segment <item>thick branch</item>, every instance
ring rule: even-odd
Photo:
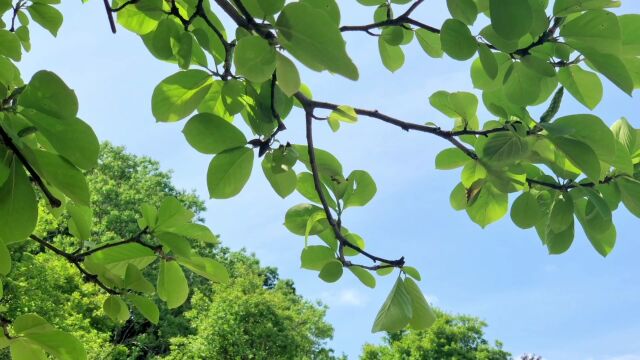
[[[33,180],[38,186],[40,188],[52,207],[57,208],[61,206],[61,201],[54,196],[49,190],[42,179],[28,161],[17,146],[13,141],[10,136],[4,129],[1,125],[0,127],[0,140],[15,154],[18,159],[22,164],[29,174]]]

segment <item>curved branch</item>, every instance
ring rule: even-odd
[[[379,262],[389,265],[386,267],[402,267],[404,264],[404,256],[396,260],[391,260],[378,257],[369,253],[352,243],[343,236],[337,223],[334,218],[326,199],[323,191],[316,160],[312,129],[313,125],[313,118],[312,116],[313,108],[305,107],[306,129],[306,135],[309,161],[314,182],[314,187],[318,195],[327,219],[341,247],[346,246],[354,250],[375,262]],[[350,262],[345,259],[341,250],[340,255],[340,261],[346,266],[354,266]]]

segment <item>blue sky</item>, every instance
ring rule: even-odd
[[[604,260],[593,250],[582,232],[577,232],[572,248],[561,256],[549,256],[534,231],[521,231],[507,218],[483,230],[471,222],[464,212],[459,213],[449,208],[448,195],[460,176],[458,171],[442,172],[434,169],[434,156],[448,144],[427,134],[407,133],[372,119],[362,118],[356,125],[346,125],[334,135],[324,123],[316,126],[316,146],[329,149],[342,161],[346,172],[359,168],[370,172],[378,184],[378,194],[367,207],[350,209],[343,218],[349,229],[363,236],[372,252],[393,258],[405,255],[408,263],[422,271],[421,287],[432,303],[450,312],[473,314],[487,321],[489,339],[500,339],[511,353],[535,352],[549,359],[640,360],[640,260],[640,244],[637,233],[638,220],[622,209],[614,215],[618,230],[617,248]],[[21,67],[25,79],[40,68],[55,71],[78,93],[81,117],[91,124],[100,139],[126,146],[130,152],[158,159],[164,169],[173,169],[176,186],[195,190],[203,198],[208,198],[205,179],[210,156],[199,154],[189,146],[180,132],[184,123],[159,124],[151,116],[150,96],[156,84],[177,70],[174,65],[162,63],[148,54],[140,39],[123,29],[112,35],[100,0],[81,5],[77,0],[62,5],[65,21],[57,39],[32,26],[32,52],[25,55]],[[381,278],[373,291],[347,275],[336,284],[324,284],[315,273],[299,269],[299,256],[304,240],[289,233],[282,225],[286,209],[304,200],[295,194],[282,201],[270,188],[258,166],[242,194],[230,200],[207,200],[206,223],[222,236],[224,244],[235,249],[244,247],[257,254],[264,264],[278,267],[282,276],[294,279],[299,292],[309,299],[319,299],[331,306],[326,318],[336,327],[331,347],[356,359],[364,342],[378,342],[381,336],[370,334],[370,326],[395,277]],[[438,90],[473,91],[469,75],[470,62],[428,59],[415,42],[406,48],[406,65],[393,75],[383,68],[378,57],[376,40],[361,33],[347,35],[348,50],[361,71],[361,81],[354,82],[326,73],[303,72],[303,80],[312,88],[314,98],[383,111],[398,117],[420,123],[432,121],[449,128],[452,124],[428,105],[428,96]],[[594,112],[609,123],[625,115],[635,127],[640,127],[638,98],[630,98],[605,81],[605,99]],[[438,26],[447,15],[443,0],[425,2],[415,15],[424,22]],[[344,0],[342,24],[362,24],[371,20],[372,9],[360,7],[352,0]],[[279,140],[304,143],[303,118],[299,112],[287,118],[287,130]],[[589,111],[566,96],[560,113],[580,113]],[[640,12],[640,2],[627,0],[618,13]],[[482,108],[480,119],[489,121],[492,117]]]

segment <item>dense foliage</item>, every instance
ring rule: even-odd
[[[253,359],[275,359],[279,358],[304,359],[331,359],[331,350],[324,346],[324,341],[332,337],[333,328],[323,321],[325,309],[302,299],[289,280],[280,280],[275,269],[261,267],[257,259],[242,252],[232,252],[220,246],[206,245],[199,246],[196,251],[202,255],[215,256],[229,269],[233,279],[228,285],[212,288],[211,283],[187,273],[189,284],[195,291],[188,304],[174,311],[160,306],[162,316],[156,325],[135,313],[130,319],[110,319],[103,310],[103,303],[108,295],[94,285],[83,282],[73,265],[37,244],[25,243],[21,251],[13,253],[13,269],[5,288],[5,297],[0,303],[7,317],[15,317],[24,312],[36,312],[57,327],[73,334],[84,343],[89,359],[148,359],[152,358],[199,359],[237,358],[228,354],[254,354]],[[95,216],[94,229],[106,237],[119,235],[137,227],[135,210],[143,203],[159,204],[165,196],[174,196],[197,214],[204,211],[203,203],[192,194],[177,190],[171,183],[169,173],[161,171],[157,162],[147,158],[127,154],[123,149],[106,144],[102,146],[97,167],[87,175],[93,199],[101,199],[94,208]],[[73,244],[73,238],[68,234],[59,234],[54,241]],[[154,271],[148,270],[145,275],[152,275]],[[41,215],[46,218],[44,210]]]
[[[437,169],[462,169],[460,182],[452,186],[451,206],[466,211],[472,221],[484,227],[507,215],[510,193],[515,195],[510,218],[520,228],[534,228],[551,254],[564,253],[571,245],[579,223],[596,251],[604,257],[612,251],[617,236],[612,214],[622,203],[633,215],[640,216],[640,133],[624,118],[611,125],[589,112],[557,117],[565,91],[591,111],[603,97],[602,79],[606,79],[630,96],[640,84],[640,14],[617,15],[607,9],[621,5],[616,0],[447,0],[451,17],[438,26],[426,24],[414,16],[425,0],[357,0],[372,11],[373,22],[360,25],[342,25],[340,7],[336,0],[214,0],[215,7],[207,0],[116,0],[104,3],[112,31],[116,32],[115,12],[120,26],[139,35],[145,47],[158,59],[176,64],[181,70],[159,82],[151,97],[152,113],[159,122],[187,120],[182,133],[198,152],[213,155],[206,177],[211,198],[224,199],[239,194],[251,175],[256,157],[262,157],[262,171],[276,193],[284,198],[296,190],[311,202],[292,207],[284,216],[286,229],[305,238],[300,264],[328,282],[338,282],[346,268],[366,286],[375,287],[377,278],[398,270],[398,278],[373,323],[373,331],[397,331],[409,326],[417,330],[431,326],[436,318],[414,279],[420,281],[420,273],[401,258],[373,255],[363,238],[343,225],[343,213],[368,204],[377,191],[373,178],[364,170],[346,171],[333,155],[314,146],[313,126],[324,121],[335,131],[363,116],[403,129],[440,137],[454,146],[436,155]],[[16,64],[30,47],[29,28],[35,22],[56,36],[63,17],[54,5],[60,0],[0,0],[0,127],[0,275],[6,277],[11,272],[11,254],[22,251],[24,241],[37,243],[71,263],[85,279],[98,285],[108,296],[102,309],[113,319],[128,320],[131,305],[152,322],[159,322],[155,294],[170,310],[181,306],[190,295],[185,269],[221,285],[230,281],[222,262],[193,252],[200,242],[217,242],[210,230],[193,220],[195,214],[170,196],[157,205],[143,204],[138,210],[138,224],[110,238],[93,228],[94,204],[84,174],[97,164],[99,144],[91,128],[79,118],[76,94],[54,72],[40,71],[25,83]],[[342,33],[352,31],[375,36],[383,65],[392,72],[404,65],[403,47],[415,42],[430,56],[472,61],[470,76],[492,117],[481,122],[477,115],[479,101],[473,93],[437,91],[428,100],[449,121],[411,123],[377,111],[316,100],[300,77],[299,66],[358,80],[359,70],[349,55]],[[3,315],[1,347],[10,346],[14,358],[42,357],[45,351],[59,358],[84,358],[83,345],[36,314],[16,314],[11,319]],[[64,220],[75,240],[73,246],[55,239],[62,229],[41,228],[47,217],[39,216],[38,203],[46,204],[50,215]],[[289,144],[284,120],[303,116],[307,135],[302,144]],[[235,26],[226,30],[218,16],[226,16]],[[539,116],[531,107],[544,104],[547,110]],[[242,117],[244,125],[232,121]]]
[[[428,330],[418,330],[404,331],[388,334],[385,338],[383,345],[364,344],[361,360],[428,360],[433,359],[486,360],[506,360],[511,359],[510,354],[501,349],[502,344],[498,342],[492,346],[484,337],[484,331],[485,323],[476,318],[462,315],[453,316],[445,313],[437,312],[437,319]]]

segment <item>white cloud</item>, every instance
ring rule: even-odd
[[[322,301],[331,307],[334,306],[347,306],[362,307],[368,303],[368,297],[358,290],[354,289],[343,289],[336,292],[332,291],[322,292],[321,297]]]

